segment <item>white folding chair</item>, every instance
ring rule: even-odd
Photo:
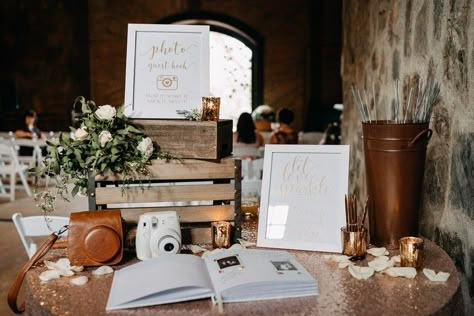
[[[324,133],[320,132],[300,132],[298,136],[299,136],[298,144],[319,144],[324,135]]]
[[[8,175],[10,183],[9,189],[10,193],[6,193],[3,183],[2,178],[0,178],[0,182],[3,184],[0,187],[0,197],[9,197],[11,202],[15,200],[16,182],[16,176],[18,175],[28,196],[31,196],[32,194],[25,175],[28,166],[20,165],[17,157],[16,152],[13,147],[8,145],[4,143],[0,143],[0,175]]]
[[[24,247],[30,259],[34,255],[37,249],[37,244],[33,241],[32,237],[36,237],[47,236],[53,232],[57,232],[64,226],[69,224],[69,217],[51,216],[48,217],[49,228],[46,222],[44,216],[35,216],[23,217],[21,213],[16,213],[12,215],[12,219],[14,223]]]
[[[263,166],[264,160],[263,158],[259,158],[252,161],[252,165],[253,179],[261,180],[262,179],[263,171]]]
[[[242,198],[257,197],[259,198],[261,195],[262,180],[259,180],[255,179],[249,180],[243,179],[241,185],[241,194]]]
[[[260,148],[252,147],[235,147],[234,146],[232,155],[236,157],[249,158],[256,158],[261,157],[261,151],[258,149]]]
[[[241,159],[242,163],[241,164],[241,174],[243,179],[249,179],[253,178],[252,160],[250,159]]]
[[[18,156],[18,160],[21,164],[25,164],[32,168],[36,166],[39,166],[43,164],[43,158],[42,153],[41,146],[46,146],[46,142],[44,140],[34,137],[33,139],[25,138],[12,138],[11,140],[16,149],[18,150],[20,146],[30,148],[32,149],[32,156]]]

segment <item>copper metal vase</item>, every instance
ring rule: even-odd
[[[378,121],[374,123],[363,123],[363,136],[367,189],[370,197],[369,208],[370,242],[378,246],[384,246],[390,249],[397,249],[399,245],[399,238],[406,236],[418,236],[419,206],[420,205],[427,145],[432,133],[428,123],[411,123],[395,124],[389,121]]]

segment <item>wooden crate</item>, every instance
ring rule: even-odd
[[[232,153],[232,120],[218,120],[220,122],[208,121],[170,120],[134,120],[133,123],[143,132],[159,144],[162,150],[168,152],[176,157],[183,158],[208,159],[219,159],[228,156]]]
[[[218,221],[232,221],[234,228],[234,241],[241,236],[241,214],[240,210],[241,202],[241,160],[230,157],[219,160],[201,160],[193,159],[173,160],[167,162],[160,160],[153,161],[150,170],[152,174],[149,182],[158,186],[149,186],[146,182],[143,190],[139,187],[130,187],[124,190],[122,189],[120,176],[110,176],[99,179],[92,177],[89,181],[89,209],[116,208],[115,204],[204,201],[212,201],[214,205],[176,206],[160,206],[138,207],[134,205],[128,205],[122,208],[122,217],[128,222],[137,222],[140,215],[147,212],[171,210],[177,211],[182,228],[183,244],[203,244],[212,242],[211,231],[211,222]]]

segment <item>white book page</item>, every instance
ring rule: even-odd
[[[310,284],[312,287],[317,288],[316,282],[310,274],[286,251],[262,250],[229,250],[211,255],[205,258],[206,265],[216,293],[220,293],[225,302],[225,297],[235,297],[231,292],[239,293],[239,288],[245,288],[247,293],[260,291],[264,288],[286,287],[290,290]],[[293,296],[289,290],[287,296]]]
[[[211,297],[213,293],[213,288],[206,269],[204,262],[201,258],[194,255],[189,255],[179,254],[177,255],[167,255],[137,263],[115,272],[113,281],[107,305],[107,310],[129,307],[143,306],[160,304],[207,297]]]

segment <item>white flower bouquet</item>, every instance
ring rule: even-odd
[[[123,189],[132,181],[137,181],[141,184],[141,177],[149,175],[148,166],[151,160],[156,158],[168,160],[172,158],[169,154],[160,151],[159,146],[155,144],[139,130],[133,126],[123,112],[123,106],[117,110],[112,106],[108,105],[97,106],[93,101],[86,101],[84,97],[79,97],[75,100],[74,107],[80,104],[82,113],[77,122],[78,128],[71,127],[71,133],[61,133],[58,139],[48,141],[48,154],[45,158],[43,166],[35,168],[34,171],[37,176],[50,176],[56,179],[57,194],[53,194],[47,187],[45,191],[35,192],[35,199],[41,203],[37,204],[45,214],[54,211],[54,202],[59,194],[65,201],[69,192],[69,184],[73,185],[71,193],[73,197],[78,193],[87,194],[88,180],[90,175],[120,174],[124,182]]]

